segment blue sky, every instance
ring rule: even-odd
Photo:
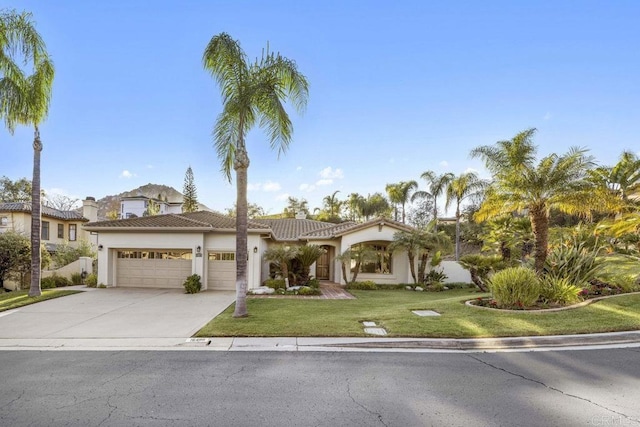
[[[0,7],[31,11],[57,68],[49,117],[40,130],[45,149],[42,154],[42,186],[47,190],[81,198],[91,195],[98,198],[152,183],[169,185],[181,191],[187,166],[193,167],[200,202],[221,211],[235,203],[235,187],[224,179],[212,145],[211,131],[221,107],[219,89],[201,65],[202,51],[212,36],[224,31],[239,41],[250,58],[258,57],[266,44],[296,62],[311,84],[306,114],[290,113],[295,128],[292,145],[283,157],[270,150],[265,134],[258,128],[248,136],[250,202],[258,203],[271,213],[282,211],[287,195],[307,199],[311,207],[320,206],[322,197],[340,189],[340,194],[384,192],[385,184],[418,178],[426,170],[461,173],[472,168],[485,175],[481,163],[468,157],[471,148],[510,138],[526,128],[535,127],[541,155],[565,151],[571,146],[587,147],[601,164],[613,164],[624,149],[640,152],[640,58],[638,54],[640,1],[591,2],[523,1],[268,1],[30,1],[0,2]],[[32,130],[21,128],[12,136],[0,128],[0,174],[15,179],[32,174]]]

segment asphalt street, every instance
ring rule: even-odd
[[[640,425],[640,348],[620,349],[501,353],[371,353],[142,351],[0,351],[1,397],[0,426],[391,426],[587,426]]]

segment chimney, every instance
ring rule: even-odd
[[[87,219],[91,222],[96,222],[98,219],[98,205],[94,197],[87,197],[83,202],[82,213],[83,217]]]
[[[303,212],[298,212],[297,214],[296,212],[295,219],[306,219],[307,217],[307,215]]]

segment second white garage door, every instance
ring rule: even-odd
[[[188,250],[173,249],[169,250],[133,249],[135,250],[119,250],[117,256],[117,274],[116,287],[143,287],[166,288],[182,288],[187,277],[192,274],[192,252]]]
[[[209,251],[208,256],[207,288],[210,290],[235,290],[236,272],[235,252],[215,251]]]

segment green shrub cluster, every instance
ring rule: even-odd
[[[557,280],[564,278],[574,285],[583,288],[601,272],[604,266],[604,260],[599,255],[600,250],[588,248],[585,242],[574,242],[569,244],[563,244],[550,250],[546,259],[544,269],[545,277]]]
[[[569,278],[559,278],[552,276],[547,276],[541,280],[540,299],[548,303],[552,303],[564,305],[568,305],[576,303],[580,301],[581,288],[572,284]]]
[[[284,279],[268,279],[264,281],[263,285],[276,290],[281,289],[285,289],[286,285],[286,284]]]
[[[85,280],[85,283],[87,287],[91,287],[93,288],[97,286],[97,274],[93,273],[92,273],[88,275]]]
[[[81,285],[82,283],[82,274],[80,273],[73,273],[71,276],[71,283],[74,285]]]
[[[65,277],[56,275],[54,275],[47,277],[41,279],[41,289],[50,289],[60,287],[65,287],[71,285],[71,281]]]
[[[199,275],[195,274],[188,276],[185,282],[183,283],[186,293],[191,294],[197,293],[200,292],[201,288],[201,280]]]
[[[320,281],[319,280],[315,278],[312,278],[303,285],[308,287],[315,288],[319,289],[320,285]]]
[[[539,280],[534,271],[528,268],[522,267],[512,267],[500,271],[494,274],[489,281],[489,287],[498,306],[501,307],[528,307],[534,305],[540,297],[541,291],[541,285]]]
[[[302,286],[297,292],[298,295],[321,295],[321,292],[319,288],[315,288],[306,286]]]
[[[353,282],[349,283],[346,285],[346,289],[361,290],[375,290],[379,289],[375,282],[371,281],[364,281],[362,282]]]

